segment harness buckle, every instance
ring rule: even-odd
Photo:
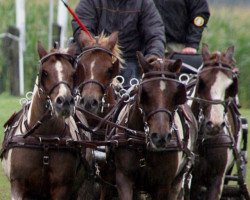
[[[141,158],[139,161],[140,165],[141,168],[146,166],[146,162],[145,158]]]
[[[44,155],[43,158],[43,164],[45,165],[49,165],[49,156]]]
[[[95,167],[96,170],[95,173],[97,176],[100,176],[100,170],[98,164],[96,162]]]

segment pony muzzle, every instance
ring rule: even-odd
[[[68,117],[73,114],[74,110],[75,102],[73,96],[58,96],[56,99],[55,106],[55,110],[57,115],[61,116]]]
[[[160,148],[165,148],[170,142],[172,138],[172,134],[171,133],[167,133],[163,134],[154,132],[150,134],[150,138],[151,148],[157,149]]]

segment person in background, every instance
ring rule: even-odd
[[[136,51],[142,51],[148,62],[150,62],[160,57],[161,59],[164,55],[165,47],[165,34],[164,25],[160,16],[154,4],[153,0],[81,0],[75,10],[76,13],[80,19],[91,33],[96,36],[104,32],[104,34],[109,35],[115,31],[119,31],[119,45],[122,47],[123,57],[125,61],[125,65],[120,74],[125,78],[125,86],[128,85],[131,78],[139,78],[139,70],[136,55]],[[76,42],[77,40],[80,33],[80,28],[76,21],[72,20],[73,35]]]
[[[180,52],[186,54],[193,54],[197,53],[197,52],[202,35],[202,33],[208,22],[210,15],[210,13],[207,0],[153,0],[161,16],[164,23],[165,28],[166,44],[166,52]]]

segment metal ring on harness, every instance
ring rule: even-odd
[[[190,79],[189,75],[185,73],[182,73],[179,77],[179,81],[186,85],[187,85]]]

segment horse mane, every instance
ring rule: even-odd
[[[117,42],[112,51],[112,53],[116,56],[112,58],[113,60],[112,59],[113,63],[117,58],[121,63],[122,65],[125,62],[123,58],[122,59],[122,54],[121,47]],[[107,36],[102,32],[98,37],[97,35],[97,44],[100,44],[100,46],[105,46],[105,45],[108,41],[109,37]]]

